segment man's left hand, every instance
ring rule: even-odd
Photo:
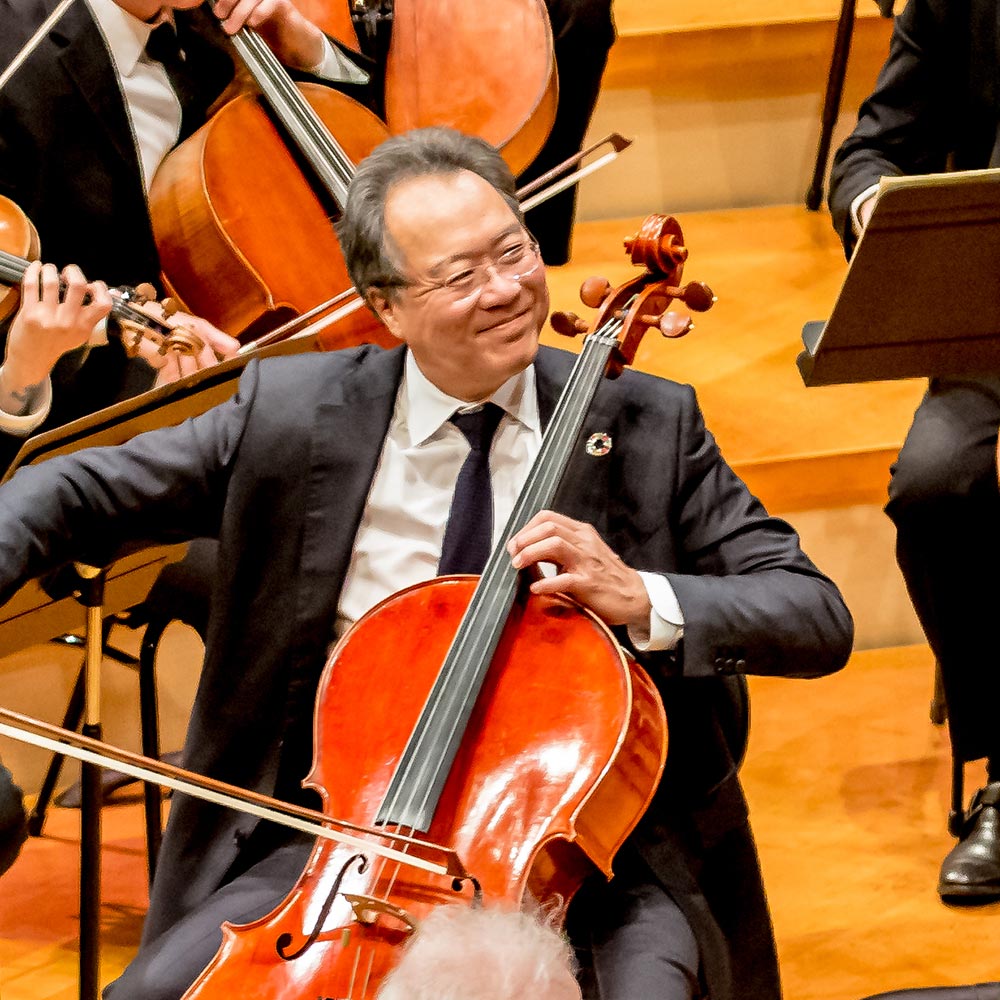
[[[530,587],[533,594],[564,594],[578,600],[610,625],[627,625],[648,629],[651,606],[646,588],[638,572],[628,566],[611,550],[592,526],[545,509],[536,515],[507,543],[514,567],[520,570],[545,561],[557,565],[557,575],[536,580]]]

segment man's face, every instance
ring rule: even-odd
[[[528,238],[507,204],[488,182],[471,172],[410,178],[391,187],[385,207],[387,246],[404,276],[417,284],[401,288],[391,300],[375,294],[374,305],[390,331],[408,345],[424,375],[444,393],[469,401],[483,399],[532,361],[537,351],[538,335],[549,310],[544,267],[536,257],[529,258],[533,272],[518,279],[501,275],[489,264],[502,259],[506,250]],[[444,283],[471,269],[477,270],[475,290],[467,295],[435,284]]]

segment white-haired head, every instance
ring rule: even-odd
[[[575,963],[570,947],[560,931],[535,915],[497,909],[474,909],[461,905],[446,905],[434,910],[421,924],[396,969],[385,979],[377,1000],[580,1000],[581,994],[573,974]]]

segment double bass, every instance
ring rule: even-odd
[[[582,606],[567,598],[531,595],[506,553],[506,542],[554,498],[591,400],[607,370],[613,374],[631,361],[643,333],[652,326],[670,337],[685,333],[691,321],[667,311],[671,298],[680,297],[693,309],[706,309],[715,301],[704,284],[678,285],[686,253],[676,221],[652,216],[627,249],[646,272],[615,291],[599,280],[586,283],[583,300],[600,310],[553,415],[524,488],[481,577],[447,576],[409,587],[372,608],[341,638],[324,669],[315,710],[314,763],[306,784],[319,790],[329,814],[394,835],[415,836],[448,847],[461,859],[462,877],[440,876],[342,845],[317,844],[290,896],[269,915],[244,927],[223,926],[223,946],[185,996],[189,1000],[221,996],[372,998],[423,915],[438,905],[522,906],[532,897],[546,907],[567,901],[588,872],[611,874],[613,856],[652,800],[664,765],[667,739],[664,710],[653,682],[621,649],[608,628]],[[564,315],[553,322],[559,331],[576,335],[583,321]]]

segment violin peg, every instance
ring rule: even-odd
[[[156,299],[157,295],[155,287],[146,281],[135,286],[133,300],[141,304]]]
[[[706,311],[714,305],[717,299],[709,286],[702,282],[689,282],[684,288],[679,296],[689,308],[695,311]]]
[[[612,291],[612,287],[606,278],[594,276],[587,279],[581,284],[580,293],[581,301],[590,308],[598,308]]]
[[[168,319],[180,310],[180,303],[174,298],[168,296],[161,300],[160,304],[162,309],[164,318]]]
[[[589,328],[587,322],[572,312],[554,312],[549,320],[554,331],[564,336],[573,337],[587,332]]]

